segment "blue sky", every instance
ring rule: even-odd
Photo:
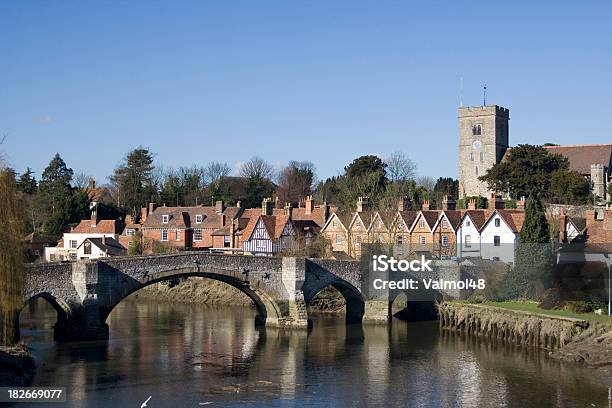
[[[408,1],[274,1],[126,1],[4,1],[0,2],[0,134],[9,135],[0,149],[17,172],[30,165],[38,175],[57,151],[75,171],[92,175],[103,183],[128,150],[141,144],[156,153],[156,161],[167,166],[202,164],[217,159],[235,165],[257,154],[278,165],[293,159],[314,161],[321,179],[339,173],[348,162],[362,154],[386,155],[401,149],[417,163],[419,175],[456,177],[457,121],[460,81],[463,77],[463,102],[467,105],[482,104],[482,84],[488,87],[487,102],[511,108],[510,143],[602,143],[612,141],[612,23],[612,3],[605,1],[572,2]]]

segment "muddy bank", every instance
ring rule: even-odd
[[[144,288],[132,296],[172,302],[232,306],[245,306],[254,307],[253,302],[242,292],[222,282],[209,279],[193,277],[177,281],[157,283]],[[331,288],[325,288],[310,303],[309,308],[313,311],[325,313],[337,313],[345,311],[346,302],[339,292]]]
[[[566,362],[580,363],[589,367],[601,369],[611,378],[612,374],[612,323],[595,322],[591,324],[589,328],[576,336],[567,344],[563,347],[549,354],[554,359]]]
[[[612,386],[612,322],[591,322],[584,320],[562,317],[537,315],[529,312],[511,310],[490,306],[448,302],[439,304],[440,328],[499,340],[509,343],[541,349],[549,350],[549,358],[568,363],[574,363],[598,370],[599,379]]]
[[[12,347],[0,347],[0,386],[5,387],[10,387],[29,386],[33,379],[36,370],[34,360],[28,349],[22,345]]]
[[[511,310],[490,306],[448,302],[444,302],[438,305],[440,324],[441,329],[458,331],[466,334],[491,338],[514,344],[549,350],[553,350],[563,347],[569,343],[577,336],[589,328],[589,323],[584,320],[563,317],[539,315],[527,312]]]
[[[144,298],[177,303],[189,303],[215,305],[248,306],[254,307],[253,302],[245,294],[229,285],[219,281],[202,278],[188,278],[178,281],[166,282],[162,282],[148,286],[137,292],[134,296]]]

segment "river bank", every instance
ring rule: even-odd
[[[599,370],[605,375],[607,383],[612,383],[612,323],[608,321],[595,321],[570,317],[538,314],[526,311],[506,309],[501,307],[460,302],[444,302],[438,305],[441,329],[455,331],[471,336],[478,336],[521,346],[548,350],[551,358],[559,361],[575,363]]]
[[[33,357],[25,345],[19,345],[12,347],[0,347],[0,386],[12,386],[17,387],[30,385],[34,377],[36,369]]]
[[[137,292],[134,296],[145,299],[153,299],[170,302],[192,304],[202,304],[224,306],[245,306],[254,307],[253,303],[245,294],[225,283],[214,280],[194,277],[175,282],[162,282],[148,286]],[[336,313],[344,311],[346,303],[340,292],[327,287],[319,293],[311,302],[310,306],[311,310],[323,313]]]

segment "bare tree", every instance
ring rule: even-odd
[[[74,175],[72,182],[73,182],[73,186],[77,188],[77,189],[84,190],[89,186],[89,181],[95,179],[91,176],[81,172]]]
[[[404,152],[397,151],[383,161],[387,164],[386,171],[389,178],[392,182],[405,181],[416,178],[416,165]]]
[[[255,156],[247,162],[241,165],[239,172],[240,176],[247,178],[269,179],[269,180],[274,178],[275,171],[273,166],[262,158],[257,156]]]
[[[418,187],[422,187],[426,189],[426,190],[430,192],[434,189],[435,185],[435,181],[433,178],[426,176],[421,176],[417,178],[416,182]]]
[[[217,181],[222,177],[228,176],[231,172],[231,167],[227,163],[214,161],[204,167],[203,172],[203,181],[207,186]]]

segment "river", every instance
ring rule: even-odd
[[[234,407],[256,406],[279,407],[346,407],[369,406],[402,407],[608,407],[608,389],[595,378],[595,372],[549,360],[544,352],[531,351],[439,331],[436,322],[406,323],[395,319],[391,327],[351,325],[347,327],[340,317],[315,316],[312,331],[283,331],[254,327],[254,311],[247,308],[215,308],[197,305],[183,305],[131,298],[122,302],[109,317],[110,341],[74,343],[54,343],[51,334],[56,313],[42,298],[21,313],[21,335],[33,350],[38,366],[34,386],[67,386],[68,407],[139,407],[150,396],[148,407]],[[46,404],[30,404],[39,408]]]

